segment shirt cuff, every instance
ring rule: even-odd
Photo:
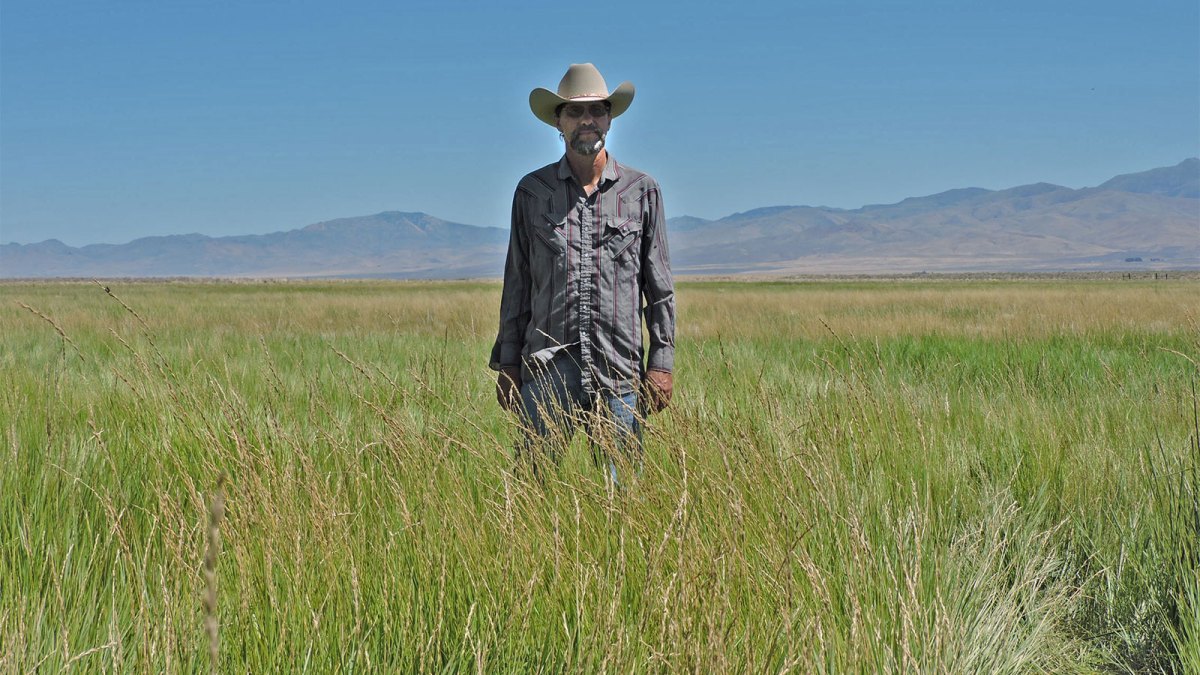
[[[647,369],[659,370],[669,372],[673,372],[674,347],[669,345],[665,345],[657,347],[651,347],[648,354],[647,365]]]
[[[503,368],[514,367],[520,367],[521,361],[521,345],[517,343],[505,342],[507,343],[496,342],[493,348],[489,364],[490,369],[498,371]]]

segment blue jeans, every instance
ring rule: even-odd
[[[522,420],[527,424],[527,433],[517,455],[526,454],[537,474],[539,462],[544,458],[556,463],[559,455],[566,447],[580,424],[588,434],[595,462],[606,462],[612,481],[618,484],[617,457],[621,456],[640,473],[642,447],[641,416],[638,410],[638,397],[636,392],[619,395],[603,392],[589,395],[583,388],[581,368],[574,354],[564,350],[544,366],[533,368],[533,380],[521,383]]]

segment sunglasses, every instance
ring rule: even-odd
[[[581,118],[585,111],[593,118],[599,118],[608,115],[609,111],[608,106],[602,103],[594,103],[589,105],[575,104],[570,104],[563,107],[562,114],[571,118]]]

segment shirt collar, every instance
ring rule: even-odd
[[[601,184],[618,181],[620,177],[619,167],[611,152],[608,152],[606,164],[602,172],[601,179]],[[559,179],[565,181],[572,180],[574,177],[565,153],[559,161],[557,169],[557,175]]]

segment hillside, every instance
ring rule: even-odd
[[[711,221],[683,215],[668,221],[673,263],[679,273],[897,273],[923,271],[1008,271],[1118,269],[1141,267],[1200,269],[1200,159],[1191,158],[1175,166],[1118,176],[1096,187],[1075,189],[1040,182],[1001,190],[966,188],[851,210],[806,206],[767,206]],[[9,278],[218,276],[223,277],[363,277],[430,278],[497,277],[502,273],[508,230],[454,223],[422,213],[385,212],[372,215],[331,220],[287,232],[214,238],[198,234],[143,238],[124,244],[96,244],[74,248],[55,240],[25,245],[12,243],[0,246],[0,276]]]

